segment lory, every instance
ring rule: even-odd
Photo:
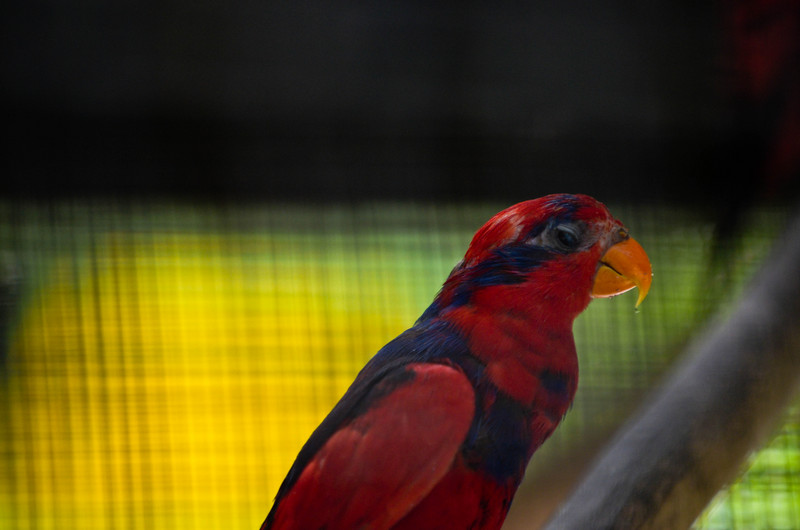
[[[501,527],[532,454],[552,433],[570,407],[578,383],[578,363],[572,331],[573,322],[593,298],[613,296],[638,286],[638,306],[649,290],[652,274],[647,254],[603,204],[586,195],[558,194],[518,203],[498,213],[476,232],[463,259],[455,266],[436,297],[413,326],[385,345],[364,367],[344,395],[305,443],[283,482],[262,529],[496,529]]]

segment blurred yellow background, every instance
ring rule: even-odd
[[[5,205],[2,237],[6,254],[22,279],[21,312],[12,329],[0,394],[2,409],[0,527],[17,529],[94,528],[177,529],[258,528],[299,448],[374,351],[412,324],[428,304],[482,222],[504,205],[436,206],[369,204],[352,207],[252,206],[237,211],[161,205],[142,207],[67,203],[54,209]],[[647,390],[695,329],[693,307],[710,231],[693,217],[673,214],[672,229],[659,231],[663,215],[628,209],[618,213],[652,256],[656,275],[652,293],[638,314],[633,311],[633,298],[597,301],[575,326],[582,366],[582,381],[575,407],[548,452],[567,452],[574,440],[602,424],[618,422],[613,405]],[[798,514],[800,480],[789,471],[798,467],[796,411],[784,429],[772,466],[791,478],[771,482],[786,498],[773,515],[769,528],[787,528]],[[765,214],[730,275],[737,291],[760,262],[780,224],[781,214]],[[732,520],[729,497],[703,520],[708,529]]]

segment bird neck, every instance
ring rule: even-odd
[[[456,267],[433,302],[419,321],[444,321],[462,336],[471,355],[485,366],[484,373],[496,387],[524,404],[540,399],[558,409],[567,409],[577,386],[578,365],[572,330],[574,319],[589,305],[592,274],[583,272],[591,269],[569,260],[552,260],[533,268],[525,275],[509,274],[479,267]],[[566,275],[573,279],[568,285],[556,280]]]
[[[448,321],[464,335],[469,352],[485,365],[485,375],[496,387],[523,404],[535,404],[545,407],[554,414],[564,414],[572,400],[577,386],[578,364],[572,330],[572,319],[558,318],[551,313],[522,311],[517,307],[500,308],[465,305],[446,312],[440,318]]]

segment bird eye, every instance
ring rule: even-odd
[[[578,247],[580,240],[580,235],[579,230],[576,226],[568,224],[555,226],[555,238],[557,245],[563,250],[570,251],[574,250]]]

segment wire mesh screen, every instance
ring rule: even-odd
[[[5,326],[0,404],[4,419],[0,428],[0,528],[98,528],[186,529],[258,527],[302,443],[342,394],[369,356],[416,320],[464,252],[474,231],[505,204],[415,204],[191,206],[156,202],[84,202],[0,204]],[[731,305],[765,256],[786,217],[782,210],[760,210],[750,221],[728,270],[708,272],[712,227],[691,211],[657,207],[611,206],[649,253],[656,275],[651,294],[639,311],[634,311],[634,294],[594,302],[574,325],[581,366],[581,382],[575,404],[557,433],[535,457],[512,512],[541,491],[536,479],[552,465],[603,441],[656,383],[709,313]],[[720,495],[696,523],[697,528],[796,528],[800,519],[800,406],[794,405],[771,444],[753,456],[740,480]]]

